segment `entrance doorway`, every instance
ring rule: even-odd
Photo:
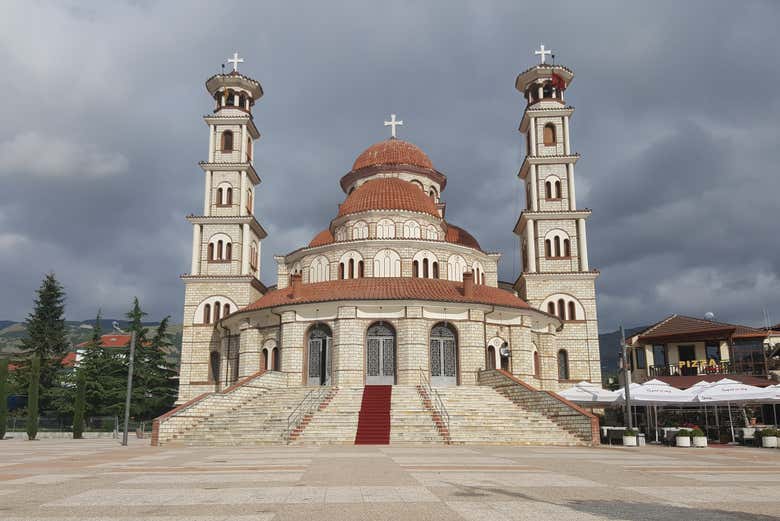
[[[332,336],[330,328],[323,324],[317,324],[309,331],[308,348],[308,361],[307,384],[314,386],[331,384],[332,362],[331,350]]]
[[[696,360],[695,347],[694,345],[678,345],[679,361],[682,362],[687,362]],[[698,371],[696,366],[690,367],[686,364],[685,366],[681,367],[681,371],[682,375],[687,376],[693,376],[697,375]]]
[[[432,328],[430,342],[430,381],[432,386],[446,386],[457,385],[457,342],[455,333],[449,325],[442,323],[438,323]]]
[[[369,327],[367,332],[366,351],[366,385],[393,385],[395,381],[395,332],[390,324],[383,322],[378,322]]]

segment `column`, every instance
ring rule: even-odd
[[[569,117],[564,115],[563,119],[564,141],[564,151],[565,155],[570,155],[570,149],[569,126]]]
[[[200,224],[193,224],[193,239],[192,254],[190,275],[199,275],[200,273],[201,238],[202,233]]]
[[[248,162],[248,152],[246,144],[247,142],[247,125],[245,124],[241,126],[241,143],[240,147],[241,153],[241,162]]]
[[[581,271],[585,272],[589,271],[587,245],[585,219],[581,218],[577,220],[579,250],[580,268]]]
[[[544,95],[543,89],[543,85],[539,85],[538,90],[538,99],[541,100],[543,99]]]
[[[531,204],[531,211],[538,211],[538,181],[537,166],[533,163],[530,167],[530,182]]]
[[[255,276],[258,279],[260,279],[261,269],[260,270],[261,262],[261,247],[262,241],[258,241],[257,248],[257,264]]]
[[[536,240],[534,232],[534,223],[532,220],[528,220],[526,224],[526,243],[527,247],[528,271],[530,273],[536,273]]]
[[[567,163],[567,181],[569,204],[569,210],[576,210],[576,205],[575,186],[573,173],[574,165],[573,163]]]
[[[214,162],[215,156],[216,129],[216,125],[209,125],[209,147],[208,162]]]
[[[247,215],[246,207],[247,205],[247,176],[246,171],[241,171],[240,186],[240,206],[238,215],[242,216]]]
[[[245,275],[249,274],[249,267],[250,245],[250,234],[249,223],[244,223],[242,229],[242,234],[241,271],[241,275]]]
[[[536,127],[535,118],[531,118],[529,127],[530,147],[530,156],[537,156],[536,145]]]
[[[208,170],[205,173],[205,184],[204,205],[204,209],[203,216],[209,216],[210,214],[211,203],[212,189],[212,171]]]

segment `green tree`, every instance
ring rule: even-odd
[[[45,277],[37,293],[33,308],[26,321],[27,337],[23,339],[22,346],[28,357],[20,369],[18,376],[23,387],[29,387],[32,380],[31,368],[29,364],[33,359],[29,355],[36,354],[40,366],[39,375],[36,382],[44,391],[43,407],[45,411],[49,406],[53,396],[45,392],[59,379],[62,359],[70,347],[65,324],[64,312],[65,308],[65,294],[62,285],[58,282],[53,273],[49,273]]]
[[[101,322],[101,313],[98,311],[91,339],[83,349],[79,364],[79,371],[84,373],[85,383],[85,416],[120,416],[123,410],[126,388],[126,379],[127,369],[124,355],[115,350],[102,347],[101,342],[102,333]]]
[[[4,439],[6,431],[7,418],[8,408],[7,410],[8,390],[8,360],[4,358],[0,360],[0,440]]]
[[[81,439],[84,428],[84,424],[86,381],[86,375],[84,371],[78,368],[77,373],[77,386],[75,403],[74,407],[73,424],[73,439]]]
[[[39,404],[39,381],[41,370],[40,358],[38,354],[33,354],[32,357],[30,379],[28,391],[27,412],[27,432],[29,440],[35,440],[37,435],[38,428]]]

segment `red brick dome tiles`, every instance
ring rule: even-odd
[[[372,166],[387,165],[410,165],[427,169],[433,169],[433,164],[427,155],[419,148],[414,144],[401,140],[393,138],[379,142],[369,147],[357,157],[353,165],[353,171]]]
[[[440,217],[436,204],[420,188],[409,182],[396,178],[380,178],[367,181],[351,193],[339,207],[338,217],[371,210],[403,210],[429,214],[435,217]]]
[[[446,242],[457,244],[480,250],[481,250],[480,246],[477,240],[468,232],[459,227],[449,224],[448,226],[445,238]]]
[[[325,229],[317,234],[309,243],[309,247],[314,247],[332,243],[334,242],[334,238],[332,234],[329,229]]]

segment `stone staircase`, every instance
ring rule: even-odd
[[[354,444],[363,392],[363,387],[341,387],[325,408],[316,412],[311,418],[306,426],[290,444],[296,445],[309,444]]]
[[[285,387],[270,390],[241,405],[239,408],[213,415],[198,425],[196,429],[191,429],[177,436],[175,440],[187,445],[229,446],[248,445],[282,444],[288,427],[288,417],[312,389],[304,387]]]
[[[585,445],[583,441],[562,428],[541,413],[518,406],[502,394],[491,387],[485,386],[457,386],[457,387],[436,388],[449,414],[449,433],[452,444],[521,445]]]
[[[417,386],[402,386],[398,385],[393,387],[393,391],[391,403],[391,421],[390,444],[442,444],[447,441],[437,429],[432,417],[431,411],[425,407]]]

